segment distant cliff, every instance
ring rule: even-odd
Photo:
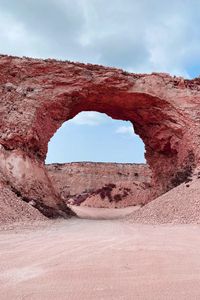
[[[133,164],[111,163],[78,162],[77,163],[55,164],[46,165],[46,169],[54,187],[57,193],[63,200],[68,201],[69,199],[73,200],[76,204],[97,207],[125,207],[125,206],[141,204],[148,202],[150,192],[151,172],[147,165],[143,164]]]

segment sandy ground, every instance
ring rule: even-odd
[[[107,300],[133,300],[185,299],[189,300],[200,299],[200,225],[145,225],[125,223],[120,220],[87,220],[72,218],[73,219],[45,223],[46,225],[32,229],[28,227],[24,229],[17,227],[16,229],[0,232],[0,300],[7,300],[47,300],[94,300],[98,299]]]
[[[131,206],[123,208],[96,208],[84,206],[80,206],[72,205],[68,204],[68,206],[78,217],[86,219],[113,219],[122,218],[129,215],[140,208],[140,206]]]

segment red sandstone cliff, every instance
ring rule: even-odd
[[[95,207],[124,207],[132,205],[144,204],[150,200],[150,194],[151,172],[147,165],[141,164],[131,164],[109,163],[80,162],[78,163],[54,164],[46,165],[48,175],[59,197],[65,201],[73,199],[75,203]]]

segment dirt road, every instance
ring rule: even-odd
[[[40,228],[30,229],[19,229],[0,232],[0,300],[7,300],[94,300],[98,299],[105,300],[135,300],[140,299],[144,300],[175,299],[200,299],[200,227],[196,225],[173,225],[157,226],[128,224],[118,220],[86,220],[74,218],[69,220],[49,223]]]
[[[124,218],[124,217],[129,215],[140,208],[140,206],[131,206],[123,208],[98,208],[83,206],[69,205],[68,203],[68,207],[79,217],[85,219],[90,219],[94,220],[94,219],[98,220],[105,219],[103,220],[110,219],[108,220],[115,219]]]

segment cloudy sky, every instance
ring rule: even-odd
[[[7,54],[45,58],[49,57],[67,60],[88,62],[123,68],[129,71],[147,73],[155,71],[168,72],[175,75],[179,75],[191,78],[199,75],[200,65],[200,0],[170,0],[166,1],[156,0],[48,0],[0,0],[0,52]],[[116,121],[97,113],[83,113],[74,120],[63,125],[51,141],[49,148],[48,162],[53,161],[89,160],[112,161],[123,161],[132,162],[144,161],[144,150],[142,142],[131,131],[131,123]],[[69,146],[68,139],[71,141]]]

